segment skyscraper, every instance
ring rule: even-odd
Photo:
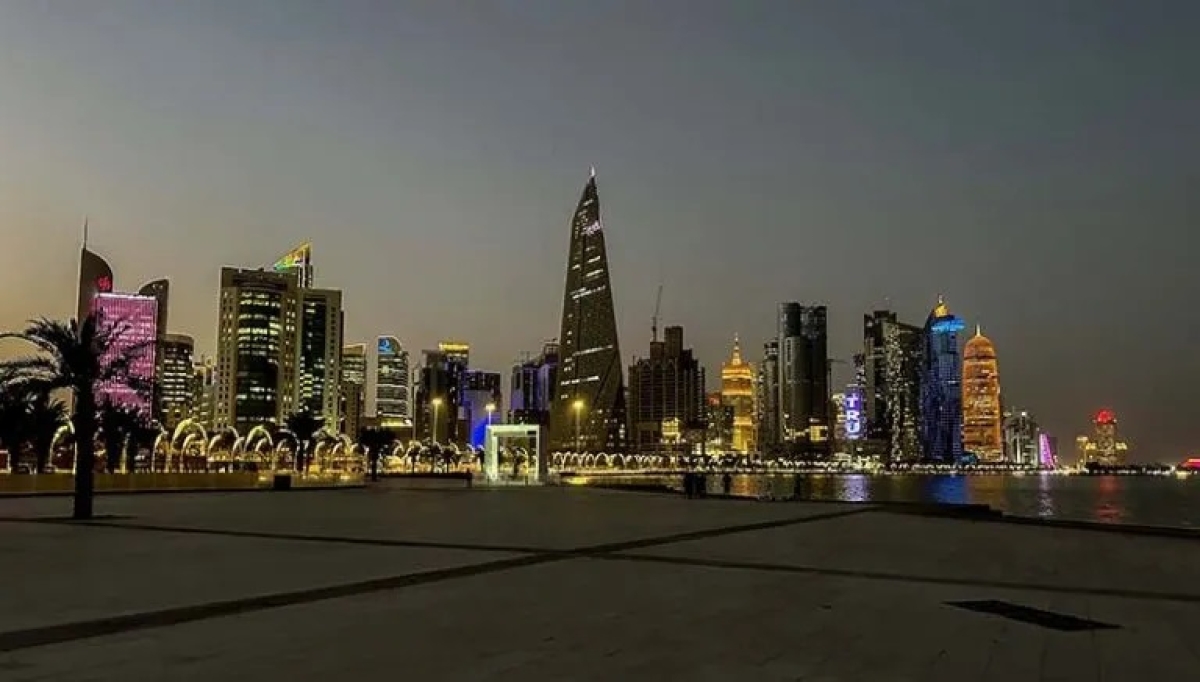
[[[1000,396],[1000,387],[996,351],[991,341],[981,333],[981,329],[977,327],[975,336],[967,342],[963,352],[963,378],[962,382],[963,420],[963,446],[965,451],[974,454],[980,461],[996,463],[1003,460],[1002,414]]]
[[[299,291],[301,308],[298,350],[297,408],[323,419],[324,424],[336,428],[340,418],[340,390],[343,329],[342,293],[336,290],[306,288]]]
[[[733,451],[743,454],[756,452],[755,385],[754,366],[742,359],[739,338],[735,335],[730,360],[722,366],[721,375],[722,384],[720,394],[721,403],[733,409],[731,445]]]
[[[279,424],[295,410],[299,333],[301,318],[301,300],[297,277],[287,273],[222,268],[218,327],[214,414],[214,428],[233,427],[243,434],[256,425],[272,423]]]
[[[948,464],[960,461],[963,454],[962,427],[962,391],[961,386],[962,370],[957,333],[963,329],[964,323],[950,312],[941,297],[928,317],[924,330],[924,347],[921,383],[921,437],[924,457],[931,462]]]
[[[526,360],[513,367],[510,392],[510,421],[519,424],[541,424],[546,426],[549,422],[550,408],[553,398],[558,365],[559,347],[554,341],[544,344],[541,355]]]
[[[1037,464],[1037,455],[1039,426],[1035,420],[1028,411],[1013,409],[1003,413],[1003,445],[1005,453],[1005,459],[1010,463],[1031,466]]]
[[[551,448],[574,449],[577,440],[584,450],[613,452],[626,450],[628,425],[625,388],[607,257],[594,170],[585,186],[572,221],[559,340],[560,357],[551,422]],[[576,439],[576,423],[580,434]]]
[[[379,336],[367,361],[366,376],[366,415],[375,419],[382,426],[390,428],[412,425],[412,414],[410,402],[410,375],[409,354],[398,338],[391,336]]]
[[[416,372],[418,378],[414,393],[413,407],[415,434],[418,438],[443,443],[463,443],[464,439],[460,428],[459,409],[461,404],[460,393],[460,381],[466,368],[458,362],[460,358],[453,360],[442,350],[424,350],[423,364]]]
[[[827,350],[827,312],[825,306],[803,306],[798,303],[788,302],[780,304],[778,326],[779,358],[778,362],[779,382],[779,420],[782,439],[792,453],[812,455],[828,454],[830,430],[829,360]]]
[[[683,347],[683,327],[672,326],[664,329],[664,341],[652,340],[649,358],[636,359],[630,368],[629,385],[629,410],[632,432],[631,436],[632,446],[635,452],[689,454],[690,434],[699,434],[695,440],[703,439],[706,412],[704,371],[692,351]]]
[[[758,451],[763,454],[777,454],[781,441],[779,413],[779,345],[777,340],[772,340],[764,344],[764,355],[758,371],[758,437]]]
[[[503,423],[503,405],[501,383],[501,377],[499,373],[467,369],[460,377],[460,410],[467,424],[468,443],[475,447],[481,447],[484,443],[487,425]]]
[[[160,388],[161,422],[170,433],[182,421],[194,415],[195,393],[193,388],[194,374],[194,340],[190,336],[175,334],[168,334],[162,340],[159,346]]]
[[[170,292],[170,282],[166,279],[158,279],[144,285],[137,291],[140,296],[153,297],[156,301],[156,312],[155,367],[152,390],[151,416],[161,423],[165,423],[166,417],[164,410],[163,399],[164,364],[165,356],[161,349],[167,335]]]
[[[87,228],[85,223],[85,237],[81,253],[79,277],[77,292],[76,320],[81,323],[93,310],[93,302],[96,296],[101,293],[112,293],[114,289],[114,277],[112,268],[105,259],[87,248],[86,239]]]
[[[150,389],[156,373],[156,349],[158,336],[157,313],[157,300],[153,297],[129,294],[107,293],[97,293],[92,300],[93,311],[98,317],[100,324],[111,331],[112,341],[102,361],[106,365],[113,362],[117,357],[128,356],[132,358],[129,369],[130,376],[146,386],[130,386],[122,382],[107,382],[100,384],[97,397],[98,404],[108,402],[136,410],[149,418],[152,413],[152,393]]]
[[[340,387],[341,401],[341,419],[340,432],[356,438],[362,425],[362,419],[365,415],[365,390],[368,362],[365,344],[344,345],[342,352],[342,375]]]

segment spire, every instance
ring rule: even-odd
[[[596,170],[594,165],[593,164],[590,168],[590,177],[594,179],[596,175]]]
[[[740,340],[739,335],[735,333],[731,360],[731,364],[737,365],[742,363],[742,360],[740,350]]]
[[[943,295],[939,294],[937,304],[933,311],[933,317],[938,318],[945,317],[950,315],[949,310],[944,301]]]
[[[983,336],[981,330],[981,325],[977,323],[976,328],[976,332],[975,337],[979,337]]]
[[[89,233],[89,228],[88,217],[85,213],[85,218],[83,226],[83,249],[86,250],[87,246],[88,239]]]

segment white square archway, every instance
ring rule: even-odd
[[[530,463],[538,483],[545,482],[548,472],[548,458],[543,426],[524,424],[487,425],[486,429],[485,442],[484,475],[485,481],[492,483],[499,481],[500,477],[499,464],[499,441],[520,438],[524,439],[533,438],[533,447],[531,451],[534,461]]]

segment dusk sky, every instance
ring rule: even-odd
[[[848,359],[861,349],[862,313],[886,305],[920,324],[940,294],[972,327],[979,322],[997,346],[1005,401],[1033,411],[1073,462],[1073,440],[1100,406],[1115,409],[1137,460],[1175,460],[1200,451],[1200,328],[1195,264],[1200,242],[1200,3],[1179,1],[600,0],[394,1],[376,0],[106,0],[93,2],[6,0],[0,14],[0,329],[13,329],[30,317],[72,315],[82,217],[89,215],[93,247],[113,264],[119,290],[165,275],[172,280],[171,331],[193,335],[204,353],[214,350],[219,267],[266,265],[299,242],[313,240],[318,286],[344,289],[348,342],[393,333],[416,355],[443,337],[470,341],[473,365],[505,373],[518,356],[557,334],[571,215],[591,165],[597,173],[625,361],[647,352],[656,288],[663,284],[662,323],[681,324],[714,381],[735,332],[757,362],[781,300],[828,304],[832,356]]]

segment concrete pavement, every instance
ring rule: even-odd
[[[112,517],[86,526],[61,522],[70,502],[44,499],[0,500],[0,638],[0,680],[211,680],[237,674],[266,680],[393,679],[575,679],[944,680],[1183,680],[1198,675],[1200,659],[1193,641],[1200,627],[1200,541],[906,515],[866,506],[702,500],[567,487],[533,489],[407,490],[386,486],[363,490],[293,493],[166,495],[100,498],[97,511]]]

